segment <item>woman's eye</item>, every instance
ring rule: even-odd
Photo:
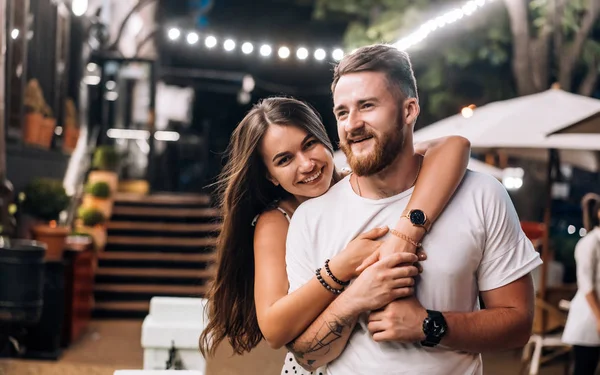
[[[277,161],[277,165],[282,165],[286,163],[290,160],[290,157],[286,156],[281,158],[280,158],[278,162]]]
[[[365,103],[363,106],[363,108],[371,108],[373,105],[370,103]]]
[[[309,140],[305,145],[305,147],[306,149],[311,147],[315,145],[318,142],[315,140]]]

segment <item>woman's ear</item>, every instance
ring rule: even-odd
[[[268,180],[276,186],[279,186],[279,182],[273,177],[272,177],[268,172],[266,176],[267,180]]]

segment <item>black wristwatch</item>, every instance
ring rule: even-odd
[[[434,347],[439,344],[441,340],[447,332],[447,324],[441,312],[432,310],[427,310],[428,316],[424,319],[422,328],[426,338],[421,342],[421,346]]]
[[[405,209],[401,216],[406,218],[410,221],[413,226],[423,227],[427,233],[430,231],[432,224],[423,211],[419,209]]]

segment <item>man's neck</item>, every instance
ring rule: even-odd
[[[369,176],[355,176],[355,183],[359,188],[361,196],[370,199],[380,199],[389,197],[400,193],[409,189],[413,186],[420,169],[422,156],[414,153],[413,147],[400,153],[394,161],[387,167],[379,173]]]

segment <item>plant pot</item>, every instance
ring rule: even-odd
[[[47,149],[51,147],[52,140],[53,138],[56,125],[56,119],[52,118],[44,118],[41,124],[42,124],[40,130],[38,137],[38,141],[39,145]]]
[[[38,139],[40,131],[44,117],[39,113],[27,113],[24,118],[23,129],[23,140],[25,144],[39,145]]]
[[[90,185],[99,182],[106,182],[110,186],[111,194],[113,194],[117,191],[118,185],[118,176],[116,172],[100,170],[90,171],[88,178],[88,182]]]
[[[85,208],[93,208],[97,209],[102,212],[106,219],[108,220],[111,216],[113,205],[113,200],[110,198],[101,198],[95,197],[89,194],[85,194],[82,202],[81,206]]]
[[[77,232],[87,234],[91,236],[93,241],[94,249],[97,251],[101,251],[104,247],[106,245],[107,237],[106,227],[103,225],[97,225],[93,227],[85,226],[86,225],[81,225],[77,227]]]
[[[67,125],[64,131],[62,148],[64,153],[72,153],[76,148],[80,133],[80,129],[79,129],[72,125]]]
[[[145,180],[125,180],[119,181],[118,188],[118,192],[131,193],[145,195],[149,194],[149,183]]]
[[[66,239],[71,230],[66,227],[54,227],[47,225],[37,225],[33,227],[33,234],[35,240],[46,244],[47,247],[45,257],[44,259],[52,261],[62,260],[63,255],[66,244]]]

